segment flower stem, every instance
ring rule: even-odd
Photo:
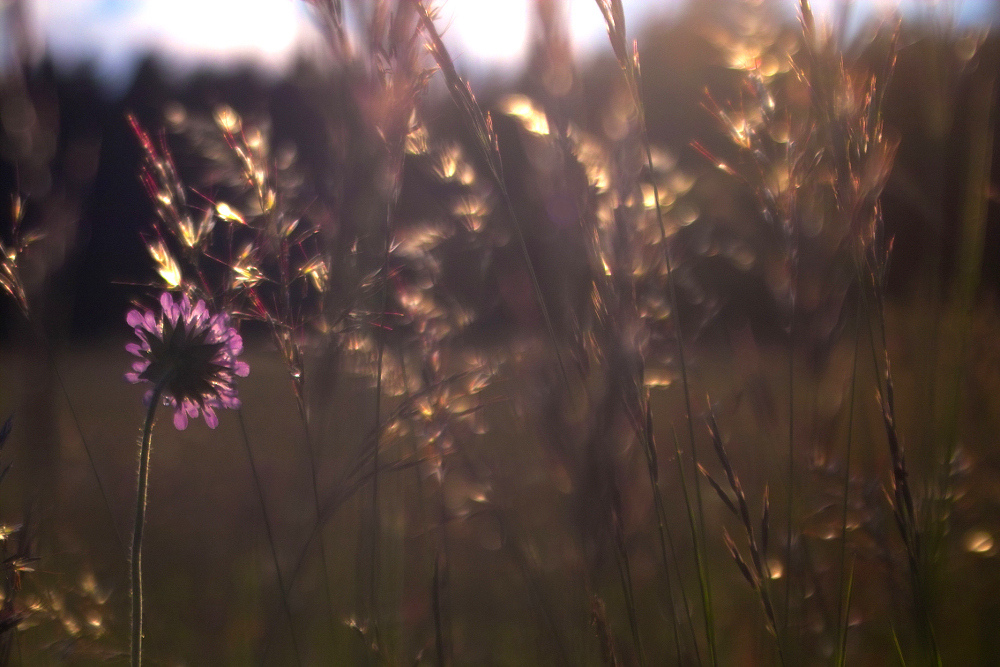
[[[131,629],[131,666],[138,667],[141,663],[142,615],[142,586],[141,551],[147,496],[148,469],[152,430],[156,409],[170,375],[168,373],[154,388],[149,404],[143,428],[139,459],[137,500],[132,547],[131,572],[131,598],[132,602]]]

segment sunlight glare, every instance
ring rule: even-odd
[[[200,51],[203,55],[216,56],[227,54],[260,56],[265,60],[278,58],[291,50],[299,35],[301,18],[297,16],[297,4],[290,1],[278,2],[274,0],[174,0],[160,7],[157,13],[161,21],[152,32],[160,44],[175,56],[183,57],[187,53]]]
[[[455,51],[455,56],[460,66],[464,60],[495,67],[502,67],[520,64],[527,49],[533,12],[530,0],[506,0],[502,5],[482,0],[449,0],[439,4],[440,10],[438,26],[443,29],[445,40]]]

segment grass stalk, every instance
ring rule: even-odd
[[[433,597],[435,620],[436,644],[439,651],[439,659],[443,665],[451,665],[454,661],[452,650],[453,644],[452,609],[448,592],[451,576],[451,564],[452,556],[449,542],[447,509],[442,491],[439,496],[440,538],[435,553],[434,589]],[[437,641],[437,633],[440,633],[440,641]]]
[[[382,433],[388,424],[401,417],[407,407],[403,404],[387,414],[378,426],[371,429],[363,444],[361,455],[357,457],[350,469],[343,475],[340,483],[333,485],[336,490],[321,506],[320,519],[308,537],[297,559],[289,579],[289,584],[293,585],[302,569],[313,540],[318,538],[321,528],[332,519],[337,510],[371,481],[374,475],[371,465],[377,444],[381,441]],[[395,462],[379,462],[379,473],[398,471],[418,468],[424,460],[415,455],[409,459]],[[423,395],[415,393],[414,398]]]
[[[606,24],[610,42],[629,89],[637,115],[637,123],[648,169],[648,180],[652,188],[660,239],[663,249],[669,301],[674,319],[688,434],[695,475],[694,479],[695,495],[700,531],[693,531],[692,537],[695,541],[695,549],[702,592],[704,619],[711,663],[717,664],[713,615],[711,607],[711,582],[703,560],[705,548],[704,539],[704,508],[700,482],[697,473],[698,452],[694,429],[690,385],[688,374],[682,324],[678,307],[679,303],[658,185],[653,177],[653,157],[645,117],[645,108],[642,97],[642,78],[637,44],[633,44],[631,54],[627,46],[625,18],[621,0],[596,0]],[[678,465],[683,466],[678,445]]]
[[[846,635],[848,631],[846,616],[849,612],[850,587],[853,580],[853,563],[850,576],[845,575],[847,547],[847,521],[850,487],[855,404],[857,380],[857,365],[859,353],[861,326],[861,299],[859,298],[856,307],[854,344],[848,406],[847,440],[844,464],[843,497],[841,522],[840,577],[838,604],[838,665],[843,665],[846,660]],[[845,593],[845,577],[849,583]]]
[[[436,666],[443,667],[449,663],[446,659],[447,654],[442,616],[441,552],[437,550],[435,556],[432,583],[432,608],[434,623],[436,658]]]
[[[779,662],[786,665],[782,634],[778,631],[778,624],[770,589],[771,574],[766,559],[767,538],[770,531],[768,526],[769,518],[768,492],[765,488],[761,526],[761,535],[758,541],[744,491],[725,447],[713,410],[709,408],[708,427],[716,454],[725,471],[728,485],[735,501],[722,488],[703,467],[698,467],[726,506],[739,521],[744,532],[751,559],[748,564],[727,531],[723,528],[723,536],[730,553],[744,577],[758,595],[764,611],[768,629],[775,639]]]
[[[667,239],[658,185],[652,176],[653,166],[651,147],[646,128],[644,112],[640,112],[640,125],[643,144],[650,176],[649,181],[652,186],[659,230],[664,250],[664,257],[670,302],[674,320],[678,347],[678,362],[680,370],[692,463],[696,468],[698,461],[697,440],[694,433],[694,421],[684,339],[675,279]],[[703,563],[699,568],[699,577],[704,577],[703,587],[704,591],[703,600],[705,625],[711,663],[717,665],[717,653],[715,645],[715,632],[712,609],[711,579]],[[701,544],[696,550],[696,558],[703,559],[705,550],[704,537],[704,507],[700,482],[696,473],[694,479],[695,494],[699,517]],[[636,90],[640,91],[641,79],[637,83]],[[639,98],[639,108],[643,109]],[[638,66],[635,73],[638,79]],[[635,62],[639,61],[636,53]],[[681,465],[680,457],[677,464]]]
[[[688,488],[680,445],[676,432],[673,428],[672,433],[677,460],[678,473],[685,505],[687,519],[693,546],[702,604],[703,618],[705,624],[710,664],[718,665],[715,644],[713,611],[711,603],[711,592],[708,585],[708,575],[703,546],[705,542],[699,533],[699,524],[695,516],[695,510],[692,504]]]
[[[788,451],[786,521],[785,568],[785,584],[783,632],[787,638],[790,616],[790,611],[792,580],[793,519],[795,487],[795,449],[794,411],[795,407],[794,394],[795,319],[795,304],[796,298],[795,271],[793,267],[793,274],[790,285],[790,302],[788,354]]]
[[[620,580],[625,600],[628,619],[633,641],[636,649],[639,665],[645,665],[645,658],[638,623],[638,617],[636,608],[630,561],[625,543],[621,522],[620,511],[616,511],[613,519],[614,523],[615,539],[617,550],[617,562]],[[615,505],[618,508],[622,507],[616,485],[615,490]]]
[[[928,661],[939,666],[942,661],[933,625],[925,559],[927,546],[925,532],[917,519],[910,481],[910,476],[897,427],[893,382],[888,350],[885,316],[884,285],[886,259],[878,260],[878,250],[872,250],[867,272],[859,268],[866,313],[873,309],[880,339],[877,345],[874,331],[870,326],[869,333],[874,366],[877,374],[878,394],[883,424],[892,463],[892,487],[889,499],[895,521],[906,552],[915,620],[928,654]],[[871,303],[865,294],[870,289]],[[879,347],[883,362],[879,362]]]
[[[966,376],[971,335],[972,313],[980,283],[985,243],[988,202],[987,195],[991,181],[991,166],[997,118],[993,103],[997,80],[996,67],[982,67],[977,71],[974,92],[971,96],[969,151],[967,158],[968,171],[962,205],[960,235],[957,261],[958,275],[954,284],[952,301],[957,317],[953,335],[955,339],[949,348],[954,350],[954,362],[950,372],[951,381],[940,435],[945,444],[937,493],[939,508],[931,528],[934,542],[931,546],[931,558],[939,558],[952,502],[950,486],[952,466],[957,442],[962,391]]]
[[[448,51],[443,42],[431,16],[422,0],[409,0],[417,9],[422,27],[430,42],[430,51],[444,77],[451,97],[462,113],[473,132],[478,146],[482,152],[494,182],[497,186],[515,232],[532,286],[533,292],[554,351],[564,385],[568,393],[570,387],[569,378],[547,303],[544,297],[534,264],[531,258],[521,222],[514,208],[505,180],[498,142],[489,113],[483,114],[469,86],[460,76]]]
[[[321,513],[316,455],[314,448],[309,421],[303,398],[299,398],[298,402],[300,418],[303,425],[305,439],[304,443],[306,447],[310,473],[315,519],[317,527],[321,517]],[[334,619],[334,610],[332,586],[329,573],[329,563],[322,529],[321,527],[317,538],[327,605],[327,618],[331,633],[335,632]]]
[[[498,510],[496,517],[502,533],[506,538],[502,540],[504,552],[516,567],[524,582],[533,610],[540,610],[541,617],[536,625],[544,627],[547,632],[539,632],[539,638],[547,640],[548,644],[545,653],[547,660],[555,662],[553,658],[558,657],[557,664],[567,667],[580,662],[580,656],[571,661],[569,652],[555,617],[552,606],[546,598],[537,569],[532,563],[530,557],[520,545],[525,543],[518,540],[512,533],[512,527]]]
[[[615,643],[607,618],[606,607],[603,600],[596,594],[591,594],[591,622],[597,636],[600,646],[602,661],[608,667],[619,667],[621,663]]]
[[[255,490],[260,507],[264,524],[266,536],[272,561],[275,568],[277,583],[284,613],[289,624],[289,628],[297,665],[303,664],[295,630],[295,625],[288,597],[290,589],[286,587],[276,548],[270,516],[266,505],[259,473],[250,443],[242,408],[237,410],[237,412],[243,442],[250,466]]]
[[[657,523],[659,543],[667,591],[667,599],[669,606],[669,614],[675,647],[676,661],[681,664],[681,641],[675,601],[673,590],[672,578],[669,565],[671,561],[668,557],[665,534],[666,530],[663,503],[654,471],[654,462],[650,460],[648,468],[651,486],[653,490],[654,502]],[[685,596],[685,606],[687,609],[687,601]]]
[[[646,401],[646,418],[644,438],[647,454],[647,467],[652,490],[656,515],[658,537],[670,611],[670,616],[678,664],[682,663],[682,645],[680,633],[680,621],[677,616],[670,566],[671,561],[677,569],[678,585],[685,612],[688,627],[692,633],[693,645],[696,663],[702,664],[698,643],[694,635],[694,623],[690,605],[680,574],[675,545],[667,520],[666,512],[658,481],[658,465],[649,396],[647,391]],[[668,557],[668,542],[670,553]]]
[[[305,373],[297,352],[287,358],[291,373],[292,387],[305,436],[304,443],[309,467],[315,517],[317,523],[320,518],[320,508],[316,454],[313,444],[305,392]],[[290,250],[287,235],[282,235],[280,239],[280,251],[278,259],[280,291],[286,320],[293,321],[293,309],[291,291],[291,276],[289,264]],[[329,571],[329,563],[324,539],[321,531],[318,541],[323,580],[327,601],[327,620],[332,637],[334,630],[333,597]],[[250,181],[255,179],[261,182],[257,188],[258,204],[268,217],[267,227],[277,226],[276,218],[281,215],[268,200],[269,194],[273,192],[260,177],[250,174]],[[272,330],[275,341],[280,342],[281,338],[278,334],[278,329],[272,322]],[[264,171],[265,179],[270,177],[269,171]],[[294,351],[296,343],[291,342],[290,346]],[[298,363],[297,367],[292,361],[294,358]],[[230,145],[235,146],[235,142],[231,140]]]
[[[382,388],[385,341],[385,318],[387,314],[389,294],[389,263],[391,243],[391,227],[394,197],[388,203],[386,212],[384,253],[382,270],[380,320],[377,329],[377,350],[374,427],[375,440],[372,455],[372,485],[371,502],[372,506],[371,529],[371,539],[372,551],[370,559],[369,584],[369,601],[372,624],[376,644],[382,649],[380,640],[378,588],[380,559],[381,523],[379,500],[379,483],[381,432]],[[395,192],[398,192],[398,169],[397,171]]]
[[[128,551],[115,518],[107,492],[96,465],[89,442],[84,433],[80,419],[71,399],[64,379],[55,358],[47,337],[41,325],[36,322],[29,320],[35,327],[37,336],[44,350],[50,366],[65,400],[73,424],[82,444],[108,516],[114,535],[123,555],[128,556]]]
[[[142,659],[142,619],[143,608],[141,555],[147,499],[147,491],[152,432],[156,409],[171,376],[168,374],[154,386],[147,410],[140,443],[136,509],[135,514],[131,555],[130,583],[131,599],[131,641],[130,662],[133,667],[140,667]]]
[[[836,663],[838,667],[844,667],[847,662],[847,638],[850,621],[850,614],[851,600],[854,587],[854,562],[852,561],[850,569],[847,575],[846,588],[841,594],[840,598],[842,603],[838,613],[838,638],[837,659]]]
[[[891,629],[891,634],[893,642],[894,654],[898,660],[901,667],[906,667],[907,664],[899,638],[893,623]]]

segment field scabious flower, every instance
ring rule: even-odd
[[[203,414],[207,425],[213,429],[218,425],[217,408],[238,408],[240,403],[234,383],[234,376],[246,377],[250,366],[236,358],[243,349],[242,338],[231,324],[229,315],[225,313],[211,315],[203,300],[193,305],[186,294],[177,303],[168,291],[160,296],[161,312],[157,318],[151,310],[131,310],[125,318],[141,342],[128,344],[125,349],[139,358],[124,377],[132,383],[149,382],[156,386],[162,384],[164,402],[175,409],[173,421],[176,429],[186,429],[189,419]],[[154,390],[150,389],[143,398],[147,403],[153,399]]]

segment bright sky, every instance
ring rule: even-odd
[[[310,11],[301,0],[26,0],[34,36],[59,58],[71,62],[94,60],[103,74],[115,79],[129,74],[138,56],[153,48],[184,69],[208,62],[220,63],[250,59],[275,68],[287,63],[301,44],[315,38]],[[439,25],[445,32],[445,39],[462,69],[510,67],[522,58],[529,42],[533,0],[438,0],[441,10]],[[607,48],[603,20],[594,0],[564,0],[575,49],[581,54]],[[868,0],[877,7],[892,6],[925,7],[933,3],[940,12],[961,4],[961,16],[968,20],[996,12],[995,0]],[[642,20],[674,12],[686,0],[624,0],[628,30],[634,36]],[[813,0],[819,7],[836,0]]]
[[[522,57],[528,48],[535,0],[447,0],[441,3],[440,23],[448,28],[445,37],[451,39],[449,47],[455,48],[457,57],[471,60],[474,64],[496,65],[508,64],[513,53],[516,59]],[[563,0],[573,45],[578,53],[588,53],[607,46],[607,36],[604,20],[595,0]],[[675,11],[684,4],[684,0],[623,0],[626,16],[626,25],[630,32],[643,21],[651,18],[668,16],[671,10]],[[502,11],[497,11],[498,6],[503,7]]]
[[[137,54],[154,48],[182,67],[209,61],[226,61],[249,58],[280,67],[295,51],[297,44],[315,38],[310,9],[300,0],[28,0],[34,32],[58,57],[72,61],[94,59],[104,73],[114,76],[128,72]],[[504,66],[523,57],[529,40],[533,0],[447,0],[435,3],[441,8],[438,23],[454,56],[463,67]],[[605,34],[601,15],[594,0],[564,0],[575,45],[584,50],[596,48]],[[624,0],[628,25],[633,25],[650,16],[662,15],[683,0]]]
[[[170,58],[177,65],[190,67],[206,61],[228,61],[248,58],[280,66],[294,53],[295,45],[311,31],[306,9],[297,0],[27,0],[34,37],[46,45],[56,58],[72,61],[94,60],[102,73],[114,77],[129,73],[137,57],[150,50],[156,50]]]

